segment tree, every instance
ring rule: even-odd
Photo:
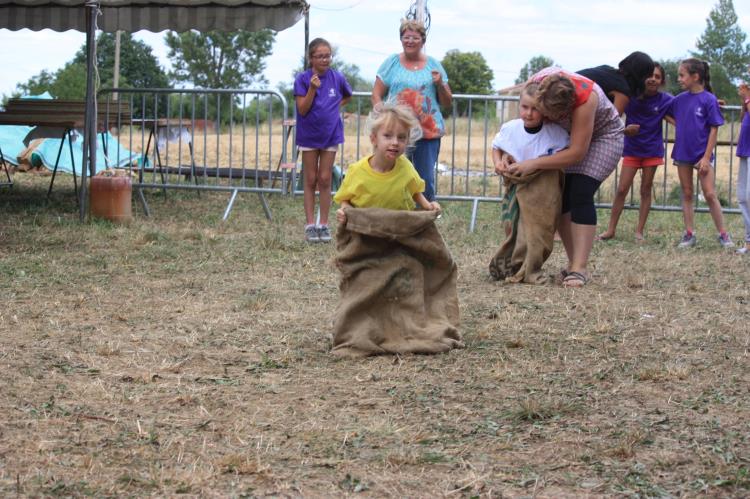
[[[543,55],[539,55],[531,58],[520,70],[518,78],[515,80],[515,84],[525,83],[533,74],[544,68],[556,65],[552,58]]]
[[[221,32],[211,32],[203,33],[192,31],[179,34],[168,32],[165,37],[165,41],[169,48],[168,57],[172,60],[173,68],[171,75],[175,81],[189,83],[196,87],[211,89],[241,88],[257,82],[265,82],[262,72],[265,67],[263,59],[271,54],[275,33],[266,29],[255,32],[242,31],[229,33]]]
[[[706,60],[713,65],[721,65],[731,83],[736,83],[746,75],[750,56],[750,44],[745,44],[746,35],[738,25],[738,18],[735,12],[732,0],[720,0],[711,11],[706,21],[706,29],[697,42],[695,56]],[[712,65],[711,71],[713,81],[714,69]]]
[[[492,81],[495,75],[480,52],[464,52],[454,49],[448,51],[441,62],[447,74],[452,92],[458,94],[487,95],[493,93]],[[465,115],[468,108],[466,101],[456,101],[458,115]],[[474,109],[479,109],[482,103],[474,102]]]
[[[61,68],[54,73],[44,70],[31,78],[27,82],[17,84],[16,91],[12,95],[16,97],[22,95],[38,95],[47,91],[54,97],[60,99],[85,99],[86,77],[86,65],[73,62],[68,62]]]
[[[171,87],[168,76],[164,70],[159,64],[157,58],[153,55],[152,48],[145,43],[134,39],[130,33],[122,32],[120,39],[120,78],[117,87],[124,88],[167,88]],[[112,87],[114,82],[115,34],[111,33],[102,33],[97,40],[96,62],[102,87]],[[73,62],[85,65],[86,61],[85,45],[76,53]]]

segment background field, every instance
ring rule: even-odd
[[[592,258],[593,282],[582,290],[497,283],[488,279],[487,262],[501,242],[497,206],[482,204],[476,233],[467,234],[469,206],[448,202],[439,226],[458,263],[464,349],[437,356],[387,356],[349,362],[330,356],[330,331],[338,295],[333,245],[304,245],[300,198],[271,198],[274,222],[265,221],[255,195],[241,195],[228,223],[219,222],[228,195],[148,192],[153,217],[145,219],[136,205],[136,222],[121,227],[100,221],[79,225],[69,179],[64,176],[49,205],[43,202],[47,179],[18,174],[14,189],[0,191],[0,304],[0,496],[235,496],[489,497],[674,496],[747,497],[750,493],[750,260],[720,250],[707,215],[697,215],[699,244],[693,251],[675,250],[681,219],[674,213],[652,213],[645,245],[632,243],[633,212],[626,212],[618,240],[596,245]],[[558,247],[545,267],[553,275],[564,262]],[[740,235],[739,216],[727,217],[732,233]]]

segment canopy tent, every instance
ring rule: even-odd
[[[192,30],[212,31],[258,30],[264,28],[283,30],[295,24],[309,8],[306,0],[0,0],[0,28],[41,30],[47,28],[59,31],[72,29],[86,32],[87,74],[86,103],[86,116],[84,130],[83,156],[89,168],[82,168],[82,188],[80,192],[80,220],[85,220],[87,206],[86,179],[87,170],[96,163],[96,147],[91,147],[96,141],[96,92],[94,87],[96,30],[100,29],[107,32],[148,30],[153,31],[171,30],[180,31]]]

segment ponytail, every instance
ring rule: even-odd
[[[709,65],[707,61],[702,61],[702,62],[704,69],[704,75],[703,79],[705,90],[711,93],[713,93],[712,86],[711,88],[710,81],[710,74]]]
[[[695,58],[689,58],[681,61],[681,66],[684,66],[686,71],[690,74],[698,74],[700,83],[703,84],[706,91],[713,93],[710,83],[710,74],[708,62]]]

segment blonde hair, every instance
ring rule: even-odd
[[[406,19],[402,19],[399,30],[399,37],[402,37],[405,31],[409,30],[417,32],[421,35],[422,41],[424,44],[426,41],[426,30],[423,24],[414,20]]]
[[[575,87],[572,81],[567,77],[559,73],[550,75],[544,78],[540,84],[536,92],[536,108],[546,117],[554,121],[562,118],[571,114],[575,105],[576,95]]]
[[[539,88],[539,83],[535,82],[527,82],[523,87],[521,91],[520,96],[528,95],[536,100],[537,93]]]
[[[408,131],[409,136],[407,145],[411,146],[422,137],[422,129],[420,124],[413,111],[408,107],[404,105],[389,102],[376,104],[368,116],[366,124],[366,130],[369,135],[375,135],[382,127],[390,127],[397,123]]]

